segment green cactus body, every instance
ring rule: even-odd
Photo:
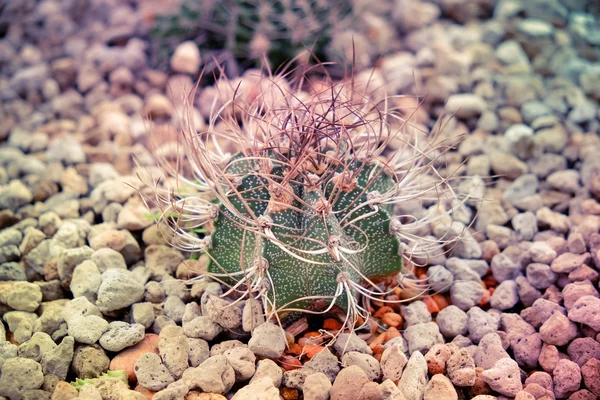
[[[325,48],[331,37],[333,28],[340,30],[340,25],[349,26],[353,10],[348,0],[336,1],[306,0],[278,0],[272,1],[250,0],[201,1],[195,0],[185,0],[177,14],[157,16],[149,35],[162,46],[158,51],[168,50],[172,45],[184,40],[196,40],[202,48],[217,50],[228,49],[237,59],[260,59],[265,55],[274,67],[279,66],[295,57],[306,48],[310,48],[320,58],[324,56]]]
[[[326,168],[322,175],[312,174],[313,179],[298,175],[292,179],[287,179],[291,173],[290,168],[273,157],[269,160],[273,166],[267,178],[260,170],[259,162],[240,154],[232,158],[226,170],[240,182],[232,193],[227,194],[228,204],[221,204],[219,216],[214,225],[208,272],[220,277],[226,284],[233,285],[246,278],[246,286],[259,285],[267,283],[268,308],[298,311],[322,311],[336,306],[347,312],[350,305],[348,296],[356,296],[356,285],[396,274],[402,269],[400,242],[390,228],[391,219],[389,206],[377,204],[377,195],[394,189],[395,181],[378,162],[366,164],[351,159],[344,168]],[[262,229],[253,229],[247,225],[247,219],[262,221]]]

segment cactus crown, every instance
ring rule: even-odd
[[[242,91],[239,83],[231,98],[213,102],[215,110],[206,131],[198,134],[188,122],[183,134],[185,155],[192,177],[179,174],[179,192],[157,190],[155,202],[163,205],[163,215],[178,214],[176,218],[164,217],[175,233],[173,245],[187,251],[204,251],[211,259],[205,275],[230,287],[229,293],[261,297],[268,312],[283,314],[299,312],[322,313],[342,309],[351,328],[360,316],[367,317],[369,309],[356,298],[367,299],[386,294],[378,283],[383,278],[396,275],[402,270],[404,256],[426,257],[433,244],[421,240],[418,232],[440,213],[433,212],[421,219],[394,216],[395,208],[405,202],[417,201],[436,204],[447,188],[444,179],[427,179],[435,169],[437,149],[420,145],[414,133],[408,134],[403,116],[389,105],[389,99],[378,101],[357,81],[321,84],[301,79],[292,87],[282,77],[262,76],[258,88]],[[200,238],[191,232],[199,226],[211,226],[211,236]],[[382,157],[392,141],[401,147],[393,154]]]

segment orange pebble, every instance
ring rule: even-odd
[[[325,349],[323,346],[307,345],[306,344],[303,349],[305,355],[310,359],[311,359],[317,354],[321,351]]]
[[[378,335],[376,339],[371,342],[369,346],[372,350],[377,347],[375,346],[382,345],[385,341],[385,339],[386,333],[380,333],[382,334]]]
[[[479,306],[482,307],[488,304],[489,304],[490,299],[491,295],[490,290],[485,290],[480,301]]]
[[[381,319],[382,319],[382,322],[389,326],[394,328],[398,327],[402,325],[403,320],[402,316],[396,313],[391,312],[383,315]]]
[[[394,327],[390,327],[387,331],[386,333],[385,331],[384,343],[386,343],[390,340],[396,337],[398,337],[400,336],[400,332]]]
[[[385,306],[378,309],[378,310],[373,316],[377,318],[381,318],[385,313],[389,313],[395,311],[389,306]]]
[[[309,338],[313,337],[317,337],[321,335],[321,333],[313,331],[303,334],[305,335],[303,336]]]
[[[139,385],[137,385],[134,390],[135,391],[140,393],[145,396],[148,400],[151,400],[156,392],[154,392],[144,388]]]
[[[323,329],[332,330],[338,330],[342,329],[343,326],[341,322],[340,323],[337,319],[331,318],[327,318],[326,320],[325,318],[323,325]]]
[[[300,368],[302,367],[302,364],[298,358],[291,356],[282,356],[280,359],[281,366],[284,370],[288,371]]]
[[[440,311],[440,309],[438,305],[433,299],[431,296],[427,296],[422,299],[422,300],[426,305],[430,313],[436,313]]]
[[[445,308],[449,306],[449,302],[447,298],[443,295],[439,293],[432,296],[433,301],[437,304],[438,308],[440,311]]]
[[[300,355],[302,351],[302,346],[299,340],[299,343],[295,343],[289,348],[288,353],[296,355]],[[300,340],[302,340],[301,338]]]
[[[281,397],[285,400],[296,400],[299,398],[299,394],[298,389],[284,387],[280,389],[280,393]]]

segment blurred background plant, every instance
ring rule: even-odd
[[[395,31],[383,15],[391,9],[391,1],[384,1],[374,7],[361,0],[239,0],[209,1],[184,0],[180,7],[170,11],[152,15],[149,35],[152,41],[151,54],[156,65],[166,64],[176,45],[183,41],[192,40],[203,50],[203,54],[209,54],[205,61],[214,61],[211,65],[224,64],[228,75],[238,74],[234,61],[240,62],[242,68],[257,65],[266,60],[272,70],[297,57],[308,62],[310,52],[321,61],[333,61],[346,65],[354,63],[355,67],[362,68],[372,64],[373,60],[394,46]]]

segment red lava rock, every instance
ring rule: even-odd
[[[581,372],[583,376],[585,387],[595,394],[595,395],[600,397],[600,359],[592,358],[587,361],[581,368]]]

